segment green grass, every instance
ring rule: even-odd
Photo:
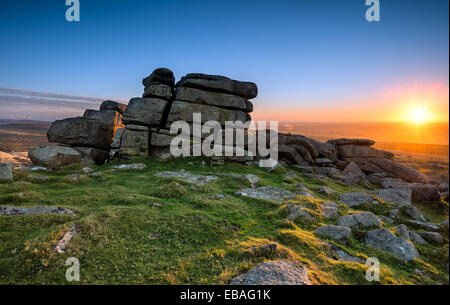
[[[365,189],[357,186],[348,187],[329,179],[306,179],[301,172],[294,170],[298,177],[291,179],[284,179],[285,168],[278,168],[271,174],[260,168],[233,163],[217,166],[202,165],[201,159],[159,162],[154,160],[132,160],[148,164],[145,170],[109,171],[114,164],[94,168],[103,174],[95,177],[85,176],[76,182],[68,178],[70,173],[80,173],[81,165],[58,171],[32,174],[47,176],[48,180],[27,179],[25,173],[16,172],[14,183],[0,184],[0,205],[27,206],[57,206],[70,208],[76,212],[75,216],[62,215],[0,216],[0,284],[72,284],[65,280],[65,261],[69,256],[80,259],[81,275],[80,284],[226,284],[234,277],[263,261],[277,259],[298,260],[308,266],[311,280],[315,284],[448,284],[449,277],[445,267],[448,261],[448,231],[443,246],[417,246],[423,258],[406,263],[384,252],[364,246],[364,231],[353,231],[352,238],[345,244],[317,237],[312,230],[323,224],[334,224],[336,220],[323,218],[320,212],[320,201],[336,201],[339,193]],[[198,188],[183,180],[155,177],[154,172],[181,169],[200,174],[229,173],[257,174],[261,180],[257,186],[267,185],[294,190],[297,183],[302,183],[311,190],[318,199],[312,199],[302,196],[282,203],[237,197],[233,194],[237,189],[252,187],[246,180],[224,176]],[[381,263],[380,283],[370,283],[365,280],[366,265],[336,261],[330,249],[331,242],[337,244],[352,255],[364,258],[377,257]],[[76,224],[77,235],[71,240],[64,254],[55,254],[51,249],[72,224]],[[313,220],[298,219],[294,222],[287,220],[287,203],[304,206],[313,215]],[[448,205],[443,207],[438,204],[431,206],[417,205],[429,219],[442,220],[448,213]],[[279,248],[273,253],[250,253],[247,248],[276,242]],[[317,192],[321,185],[326,185],[339,192],[331,197],[323,196]],[[384,213],[393,206],[386,203],[373,212]],[[212,194],[223,194],[228,197],[224,200],[208,199]],[[341,215],[354,211],[339,203]],[[420,277],[413,271],[417,268],[423,270],[425,275]]]

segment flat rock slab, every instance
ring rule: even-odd
[[[381,221],[371,212],[362,212],[364,213],[359,213],[340,217],[337,221],[338,225],[353,228],[381,227],[382,225]]]
[[[336,253],[336,254],[339,258],[340,261],[353,262],[355,262],[363,264],[364,262],[364,260],[362,258],[353,256],[349,254],[342,249],[334,245],[331,245],[331,247],[332,251]]]
[[[248,197],[258,199],[262,199],[275,201],[280,202],[286,199],[294,198],[292,197],[296,196],[292,192],[274,187],[270,186],[264,186],[262,187],[246,189],[242,189],[235,192],[235,195],[239,195],[244,197]]]
[[[126,164],[118,165],[113,167],[113,170],[141,170],[147,167],[145,164],[142,164],[138,163],[136,164]]]
[[[316,229],[315,232],[318,236],[319,235],[331,238],[337,240],[344,241],[350,238],[351,233],[351,229],[347,227],[343,226],[329,225],[325,225]]]
[[[395,204],[400,207],[406,206],[410,206],[411,204],[412,193],[411,189],[385,189],[381,190],[377,190],[373,192],[376,196],[380,198],[389,203],[391,203]]]
[[[181,171],[170,171],[158,172],[154,174],[156,176],[166,178],[179,178],[187,181],[194,184],[199,185],[203,185],[211,181],[218,179],[218,177],[217,176],[207,175],[199,175],[193,174],[184,170],[179,170]]]
[[[404,239],[405,238],[395,236],[392,232],[385,228],[379,229],[367,232],[365,239],[366,246],[371,246],[378,249],[391,253],[395,256],[401,259],[408,261],[420,257],[419,253],[412,243]]]
[[[306,268],[298,262],[292,262],[282,260],[278,261],[264,262],[253,268],[246,273],[235,277],[230,283],[230,285],[311,285]]]
[[[20,207],[4,206],[0,206],[0,215],[8,216],[19,215],[28,215],[51,214],[60,214],[75,215],[75,213],[71,210],[66,208],[58,207],[48,207],[44,206],[38,207]]]
[[[341,201],[350,207],[353,207],[358,206],[365,203],[372,204],[379,204],[378,200],[377,200],[371,195],[365,193],[359,192],[352,192],[348,193],[342,194],[339,197],[340,201]]]

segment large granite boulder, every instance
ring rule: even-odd
[[[377,200],[371,195],[365,193],[359,192],[349,192],[351,193],[346,193],[342,194],[339,196],[339,200],[346,204],[347,206],[352,207],[358,206],[364,204],[379,204],[378,200]]]
[[[41,165],[48,168],[55,169],[67,165],[81,162],[82,156],[79,152],[74,149],[70,147],[60,146],[43,146],[45,147],[40,147],[30,150],[28,154],[31,160],[34,164]]]
[[[229,285],[311,285],[306,267],[298,262],[292,262],[282,260],[278,261],[273,261],[261,263],[247,272],[232,279]]]
[[[248,82],[244,82],[233,80],[229,78],[223,76],[202,74],[198,73],[191,73],[181,78],[181,80],[175,85],[178,87],[187,87],[196,88],[208,91],[227,93],[235,95],[242,97],[246,99],[251,99],[256,97],[258,93],[258,89],[255,83]]]
[[[73,146],[87,146],[107,150],[109,148],[114,136],[114,125],[95,120],[79,117],[71,118],[54,121],[47,132],[47,137],[49,141]]]
[[[105,123],[110,124],[117,126],[117,128],[121,128],[125,126],[122,123],[122,116],[118,111],[112,110],[98,110],[86,109],[83,115],[83,118],[91,119],[100,121]]]
[[[314,232],[318,235],[340,241],[345,241],[349,239],[351,235],[351,229],[347,227],[343,226],[329,225],[323,225],[315,230]]]
[[[338,219],[337,222],[338,225],[357,229],[371,227],[375,227],[380,228],[382,225],[381,221],[371,212],[361,212],[363,213],[358,213],[350,215],[343,216]]]
[[[172,95],[173,88],[165,84],[155,83],[150,83],[149,85],[145,87],[144,91],[143,98],[158,98],[163,99],[168,101],[171,99]]]
[[[440,201],[439,186],[431,184],[417,183],[408,183],[403,181],[399,179],[385,178],[382,183],[382,187],[386,189],[401,189],[410,190],[412,193],[412,201],[425,201],[427,202]]]
[[[346,177],[345,178],[344,182],[349,185],[360,184],[362,184],[366,182],[366,176],[361,170],[356,163],[352,162],[350,162],[342,172],[342,176]]]
[[[168,104],[166,100],[155,98],[132,98],[129,103],[127,107],[122,120],[126,124],[132,124],[150,126],[160,126],[163,116],[165,110]]]
[[[149,153],[149,144],[150,132],[148,127],[144,126],[129,124],[123,132],[120,140],[121,142],[120,148],[118,151],[118,155],[123,158],[140,157],[147,157]]]
[[[328,143],[321,142],[312,138],[307,138],[308,142],[310,142],[314,147],[317,152],[319,157],[326,158],[334,162],[336,161],[338,156],[338,152],[335,146],[335,145]]]
[[[358,160],[354,158],[380,158],[389,159],[393,158],[393,154],[389,152],[377,149],[372,147],[361,145],[349,144],[344,145],[339,145],[338,148],[339,156],[342,160],[347,161],[351,161]]]
[[[382,199],[386,202],[390,203],[395,204],[400,207],[406,206],[410,206],[411,205],[412,193],[411,189],[404,188],[401,188],[397,189],[389,189],[377,190],[373,192],[376,196]]]
[[[395,236],[392,232],[385,228],[374,230],[366,233],[365,242],[366,246],[371,246],[378,249],[391,253],[397,257],[404,260],[409,261],[415,258],[420,258],[419,253],[412,243],[404,239],[405,238]]]
[[[390,176],[396,177],[408,182],[417,183],[424,183],[428,182],[427,177],[423,174],[414,169],[392,160],[380,158],[376,158],[369,161],[374,164],[380,168]]]

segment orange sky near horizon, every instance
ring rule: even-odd
[[[415,83],[397,86],[385,89],[375,96],[351,100],[321,101],[312,101],[308,105],[305,101],[291,102],[299,106],[285,106],[281,107],[272,101],[255,101],[254,111],[252,115],[252,120],[273,120],[293,122],[393,122],[416,123],[428,123],[449,122],[449,87],[440,82],[424,85],[416,81]]]

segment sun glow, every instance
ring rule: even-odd
[[[420,105],[415,105],[417,106],[414,106],[408,110],[405,116],[405,121],[408,122],[417,124],[421,124],[430,122],[432,119],[432,115],[430,111],[427,108]]]

